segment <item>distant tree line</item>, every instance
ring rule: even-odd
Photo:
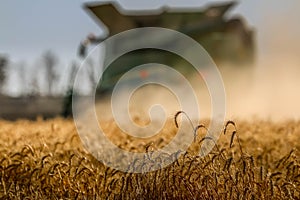
[[[4,82],[5,84],[6,74],[6,68],[8,64],[8,58],[2,55],[0,55],[0,89],[1,93],[2,93]]]
[[[3,89],[8,80],[10,76],[14,76],[14,83],[13,88],[17,84],[20,91],[18,96],[38,96],[42,95],[51,96],[64,96],[74,92],[70,90],[72,90],[74,80],[78,69],[79,69],[79,62],[74,60],[70,61],[70,63],[66,70],[59,62],[58,56],[51,50],[46,50],[40,57],[36,66],[32,66],[25,62],[21,62],[15,63],[9,62],[9,59],[7,55],[0,55],[0,93],[5,95],[5,91]],[[95,85],[96,81],[94,75],[96,68],[93,60],[89,58],[86,62],[86,69],[85,74],[82,74],[83,81],[85,84],[90,86],[90,90],[92,90],[92,85]],[[6,85],[8,92],[12,84]]]

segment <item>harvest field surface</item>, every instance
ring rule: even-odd
[[[242,121],[230,121],[224,124],[224,129],[214,149],[206,156],[201,159],[197,151],[204,138],[205,129],[199,129],[195,140],[188,150],[169,166],[156,171],[145,173],[127,173],[115,170],[104,165],[91,156],[83,147],[72,119],[55,118],[47,120],[38,119],[34,121],[20,120],[14,122],[8,121],[0,121],[0,199],[300,199],[300,121],[288,121],[276,122],[254,120]],[[152,151],[165,145],[177,129],[174,119],[169,119],[161,134],[143,141],[137,141],[126,136],[120,137],[120,133],[112,121],[108,121],[108,137],[117,145],[128,150],[143,152]],[[149,163],[134,163],[132,167],[147,167],[156,162],[149,157]],[[164,155],[165,159],[174,159],[175,155]],[[202,123],[207,127],[207,122]]]

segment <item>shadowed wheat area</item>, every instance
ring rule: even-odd
[[[300,121],[287,121],[279,123],[264,121],[229,121],[224,124],[224,129],[214,149],[204,158],[199,157],[197,150],[205,138],[205,128],[195,129],[197,133],[194,142],[185,154],[164,155],[164,159],[178,160],[167,167],[154,172],[135,174],[122,172],[106,167],[91,156],[82,146],[72,120],[67,120],[59,118],[45,121],[41,120],[31,121],[22,120],[14,122],[0,121],[0,199],[135,199],[300,199],[300,151]],[[149,152],[148,162],[144,163],[135,162],[129,167],[147,169],[156,163],[156,159],[151,157],[151,151],[164,146],[177,129],[174,119],[169,119],[163,130],[163,137],[152,137],[147,140],[135,142],[133,138],[124,136],[115,140],[115,135],[121,135],[113,122],[109,122],[106,128],[112,130],[108,133],[111,140],[120,147],[134,151]],[[207,127],[207,122],[202,123]]]

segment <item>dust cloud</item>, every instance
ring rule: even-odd
[[[275,57],[260,61],[257,65],[244,67],[234,66],[225,66],[219,69],[223,79],[226,98],[226,118],[234,120],[237,119],[252,119],[256,118],[270,120],[300,119],[300,73],[299,62],[292,57],[283,57]],[[129,100],[124,100],[125,113],[128,109],[132,118],[139,118],[145,121],[149,121],[149,110],[153,105],[157,104],[161,105],[165,112],[165,117],[172,118],[177,111],[181,110],[180,101],[176,98],[176,94],[161,86],[154,85],[150,85],[139,89],[134,92]],[[190,82],[191,83],[197,96],[200,114],[200,118],[210,118],[212,110],[210,96],[204,81],[196,78]],[[111,107],[111,99],[107,98],[97,102],[97,111],[101,117],[112,118]],[[185,94],[185,87],[178,90]],[[187,93],[186,98],[190,98]],[[122,94],[118,98],[122,98]]]
[[[259,22],[257,22],[256,35],[256,58],[255,63],[251,66],[218,66],[222,76],[226,93],[226,119],[254,119],[275,120],[300,119],[300,37],[300,26],[297,25],[299,16],[288,9],[284,10],[282,9],[280,15],[276,13],[267,17],[260,13]],[[136,91],[129,103],[124,102],[128,107],[133,118],[144,117],[149,120],[149,108],[154,104],[161,104],[165,109],[166,117],[170,118],[180,109],[180,105],[172,91],[169,91],[164,88],[159,88],[156,86],[150,86]],[[191,79],[191,81],[198,98],[200,114],[200,118],[209,118],[212,112],[209,94],[204,82],[198,78]],[[112,117],[110,111],[110,98],[98,102],[97,107],[97,111],[101,116]],[[186,89],[182,88],[183,94]]]
[[[236,66],[223,66],[220,70],[223,79],[226,98],[226,119],[256,119],[273,120],[300,119],[300,113],[300,63],[293,56],[279,56],[275,57],[268,57],[253,66],[242,67]],[[161,86],[153,85],[149,85],[135,91],[129,101],[124,100],[124,108],[128,109],[132,118],[139,118],[143,121],[149,121],[149,110],[153,105],[157,104],[161,105],[165,112],[165,117],[172,118],[177,111],[181,110],[180,106],[180,102],[172,92]],[[204,81],[196,78],[190,81],[197,96],[200,114],[200,118],[210,118],[212,110],[210,96]],[[110,98],[99,101],[97,105],[98,111],[101,117],[112,118]],[[181,88],[180,91],[184,94],[186,88]],[[185,98],[189,98],[188,93]],[[122,98],[121,94],[118,98]]]
[[[225,83],[228,103],[227,112],[227,116],[234,118],[257,118],[277,120],[290,119],[300,119],[300,76],[300,59],[299,55],[300,49],[300,27],[298,21],[300,15],[298,11],[299,5],[299,1],[291,1],[290,4],[286,2],[273,1],[269,1],[263,3],[258,10],[257,17],[257,21],[253,21],[256,34],[256,61],[254,65],[250,66],[248,70],[235,70],[240,68],[237,66],[230,69],[222,69]]]
[[[221,70],[223,75],[227,98],[227,117],[235,119],[237,118],[250,119],[256,118],[273,120],[294,119],[299,119],[300,115],[300,105],[299,107],[300,97],[299,89],[300,81],[299,77],[300,72],[299,63],[295,60],[284,57],[275,57],[275,56],[259,62],[256,66],[252,66],[247,69],[243,69],[237,70],[233,67]]]

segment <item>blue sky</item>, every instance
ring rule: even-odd
[[[0,36],[0,53],[5,53],[9,55],[12,60],[29,60],[37,58],[45,50],[50,49],[57,53],[63,61],[76,57],[76,50],[79,43],[88,33],[92,32],[97,33],[101,33],[101,29],[97,25],[87,14],[82,8],[83,0],[65,1],[58,0],[44,1],[30,0],[26,1],[8,0],[1,0],[0,7],[0,23],[1,27]],[[120,0],[119,3],[124,7],[128,9],[141,9],[139,8],[153,9],[165,4],[170,6],[179,7],[184,6],[186,7],[201,6],[207,3],[207,1],[190,0],[188,1],[172,0],[167,1],[155,0],[150,2],[146,1]],[[251,7],[256,4],[251,2],[249,8],[244,7],[249,4],[246,1],[240,4],[235,11],[246,16],[253,25],[257,20],[255,15],[251,13]]]
[[[5,53],[9,55],[12,60],[30,60],[35,59],[41,55],[43,51],[50,49],[60,55],[61,59],[67,61],[76,57],[76,51],[79,43],[89,32],[101,33],[101,29],[97,25],[87,14],[82,8],[83,0],[65,1],[58,0],[44,1],[30,0],[26,1],[8,0],[1,0],[0,7],[0,53]],[[267,0],[263,1],[257,0],[244,0],[234,9],[233,14],[242,14],[246,19],[258,32],[258,41],[262,43],[263,37],[267,38],[266,31],[271,31],[268,25],[275,24],[273,20],[278,20],[279,16],[285,17],[289,15],[299,18],[298,9],[299,4],[297,0],[282,1],[278,0]],[[130,0],[119,0],[119,2],[124,8],[131,9],[138,9],[143,8],[150,9],[154,9],[162,5],[167,5],[175,7],[185,7],[202,6],[212,1],[186,0],[188,1],[174,0],[156,0],[152,1]],[[259,45],[260,50],[264,48],[263,43]],[[288,26],[288,23],[281,21],[283,25]],[[296,20],[290,23],[298,23],[298,20]]]
[[[56,0],[52,1],[30,1],[2,0],[0,8],[0,21],[1,27],[0,48],[0,52],[9,54],[10,58],[14,60],[29,60],[39,56],[45,50],[50,49],[63,57],[70,58],[74,57],[79,41],[89,32],[99,32],[100,29],[81,8],[82,1],[72,1],[72,3],[65,1],[60,1]]]
[[[66,61],[76,57],[76,50],[79,42],[90,32],[101,33],[101,29],[97,25],[87,14],[82,8],[82,4],[87,1],[81,0],[65,1],[57,0],[45,1],[29,0],[25,1],[9,0],[1,0],[0,7],[0,53],[5,53],[9,55],[12,60],[29,60],[36,59],[45,50],[50,49],[60,55],[61,59]],[[243,15],[246,19],[257,31],[258,35],[259,49],[262,50],[268,45],[269,34],[273,31],[274,25],[279,24],[284,27],[285,26],[290,29],[289,26],[296,23],[297,24],[300,17],[299,12],[299,4],[298,0],[281,1],[282,0],[242,0],[232,13]],[[120,0],[118,1],[124,8],[131,9],[154,9],[162,5],[167,5],[175,7],[185,7],[202,6],[210,2],[215,2],[212,0],[208,1],[190,0],[185,1],[179,0],[155,0],[151,1],[139,0]],[[297,20],[290,22],[284,21],[289,17]],[[298,34],[286,34],[290,37],[297,37]]]

